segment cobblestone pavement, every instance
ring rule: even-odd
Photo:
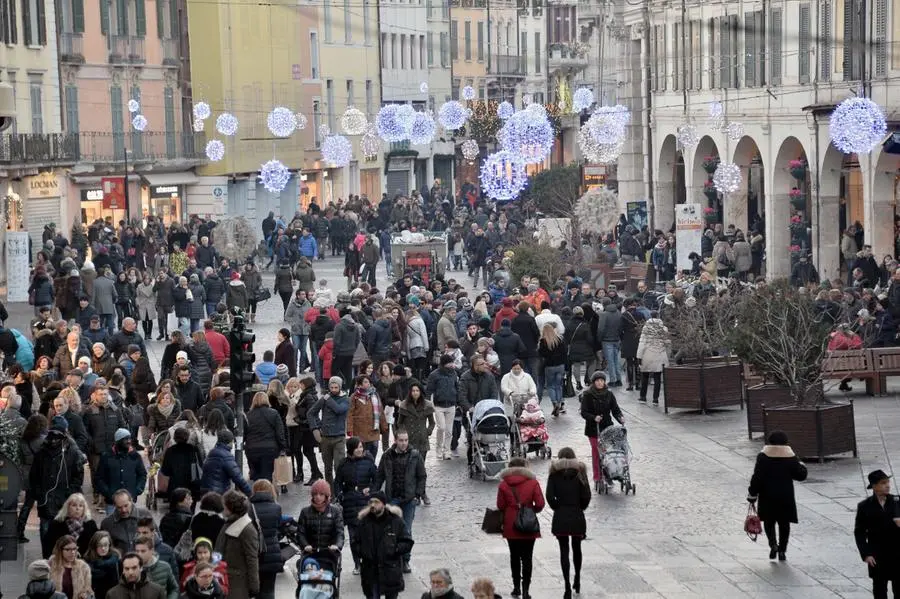
[[[800,522],[793,530],[786,563],[769,562],[764,540],[752,544],[742,532],[747,484],[761,440],[747,440],[745,413],[735,408],[706,415],[673,412],[665,416],[661,407],[638,404],[635,393],[616,389],[626,417],[633,452],[632,475],[638,490],[634,497],[615,490],[606,496],[594,496],[587,513],[589,537],[584,544],[582,597],[653,598],[682,599],[704,597],[752,598],[859,599],[872,596],[866,571],[855,550],[852,533],[855,506],[865,495],[865,473],[878,467],[891,471],[892,462],[900,460],[900,428],[900,387],[893,394],[873,399],[854,391],[860,459],[845,458],[809,465],[809,481],[796,485]],[[431,506],[418,508],[412,534],[416,540],[404,598],[418,598],[426,588],[430,569],[447,566],[454,575],[457,589],[466,597],[473,577],[491,576],[505,598],[511,590],[506,544],[500,537],[484,535],[479,528],[485,507],[494,505],[497,483],[469,480],[464,459],[438,463],[431,455],[426,462]],[[562,596],[557,545],[549,534],[552,513],[549,508],[540,515],[545,537],[536,544],[533,595],[536,599]],[[548,424],[553,451],[571,445],[580,458],[590,457],[581,419],[573,405],[566,414]],[[25,565],[39,555],[35,517],[26,533],[33,540],[20,548],[18,561],[2,565],[3,586],[11,596],[23,590]],[[275,333],[282,324],[280,303],[277,296],[262,306],[256,327],[256,354],[274,346]],[[334,293],[343,287],[342,260],[331,258],[315,264],[319,278],[327,278]],[[286,514],[296,514],[308,501],[308,488],[293,484],[280,500]],[[345,568],[342,585],[343,597],[362,597],[358,578]],[[11,326],[26,326],[29,306],[10,306]],[[550,461],[529,459],[529,465],[543,484],[546,480]],[[286,574],[279,579],[279,597],[293,596],[291,576]],[[160,359],[164,342],[149,343],[153,363]],[[351,563],[347,548],[344,563]],[[271,285],[271,274],[263,277]]]

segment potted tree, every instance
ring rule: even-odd
[[[742,378],[742,366],[739,360],[731,354],[728,345],[733,318],[733,302],[719,299],[713,287],[706,293],[701,284],[699,299],[692,297],[684,298],[684,289],[677,289],[666,300],[662,312],[672,340],[673,364],[664,369],[665,411],[674,408],[688,409],[705,413],[710,409],[736,405],[743,407]]]
[[[734,319],[735,326],[731,333],[731,345],[739,356],[768,382],[747,389],[748,434],[781,430],[788,434],[795,452],[803,458],[821,458],[851,451],[856,456],[856,444],[853,405],[849,402],[828,400],[824,393],[822,366],[831,329],[818,312],[812,299],[792,288],[785,279],[735,298]]]

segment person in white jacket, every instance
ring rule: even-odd
[[[543,328],[544,324],[549,323],[553,324],[559,337],[563,337],[565,333],[565,327],[559,315],[553,313],[550,309],[548,302],[543,302],[541,311],[535,318],[535,322],[539,331]]]
[[[515,404],[523,405],[531,399],[537,399],[537,391],[535,382],[531,376],[524,370],[522,360],[516,358],[512,363],[511,370],[501,378],[500,388],[506,412],[509,417],[513,417],[515,413]]]

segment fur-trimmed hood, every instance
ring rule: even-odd
[[[499,477],[502,481],[508,478],[514,478],[518,477],[527,480],[531,480],[535,479],[535,475],[528,469],[524,467],[508,467],[500,472]],[[524,481],[518,481],[515,480],[506,482],[509,484],[516,485]]]
[[[248,513],[244,515],[227,525],[224,531],[227,535],[235,538],[239,537],[244,529],[253,523]]]
[[[550,469],[550,474],[572,470],[578,473],[584,473],[586,476],[586,467],[585,463],[579,460],[575,459],[560,458],[551,462]]]
[[[392,514],[397,517],[402,518],[402,509],[396,505],[386,504],[385,509]],[[360,511],[358,515],[358,520],[363,520],[371,513],[372,509],[370,505],[368,505]]]
[[[782,445],[765,445],[761,451],[762,454],[770,458],[792,458],[796,456],[790,446]]]

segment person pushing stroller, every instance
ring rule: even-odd
[[[588,439],[591,447],[592,459],[593,480],[596,484],[601,478],[601,471],[600,450],[598,446],[598,437],[603,430],[614,424],[613,417],[623,426],[625,423],[623,414],[613,393],[606,386],[607,374],[601,371],[595,371],[591,377],[591,386],[582,393],[580,400],[580,409],[581,415],[585,420],[585,435]]]

